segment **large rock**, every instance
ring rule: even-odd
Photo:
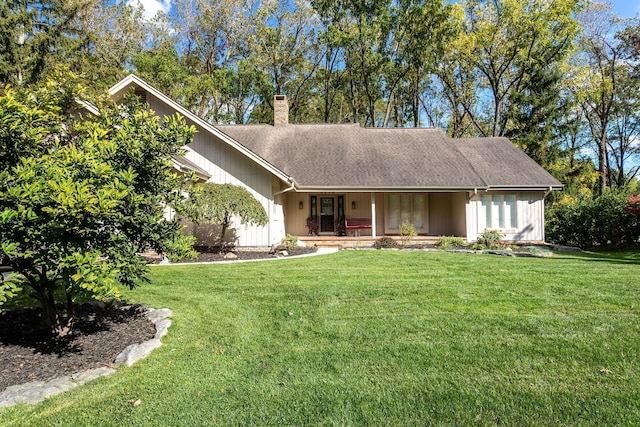
[[[132,344],[125,348],[115,359],[115,364],[121,364],[123,363],[127,366],[131,366],[138,361],[149,356],[153,350],[161,346],[162,344],[160,340],[155,338],[139,344]]]

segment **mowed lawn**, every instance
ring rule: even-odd
[[[437,252],[345,251],[335,254],[307,258],[225,265],[153,267],[152,282],[126,294],[128,300],[174,310],[173,324],[163,346],[142,362],[38,404],[0,410],[0,425],[67,426],[347,425],[398,426],[423,425],[640,425],[640,253],[596,254],[557,253],[551,258],[521,258]]]

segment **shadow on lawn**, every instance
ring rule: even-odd
[[[640,249],[634,250],[608,251],[601,252],[597,251],[565,252],[555,252],[555,256],[551,259],[559,260],[576,259],[587,261],[629,265],[640,264]]]

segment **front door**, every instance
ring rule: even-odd
[[[334,231],[334,197],[321,197],[321,209],[320,228],[320,232],[333,233]]]

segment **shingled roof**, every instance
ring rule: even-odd
[[[451,139],[439,128],[363,128],[357,125],[331,124],[313,125],[240,125],[216,126],[221,131],[294,179],[299,189],[404,190],[418,189],[429,190],[459,190],[515,188],[530,189],[561,188],[560,183],[506,138]]]

